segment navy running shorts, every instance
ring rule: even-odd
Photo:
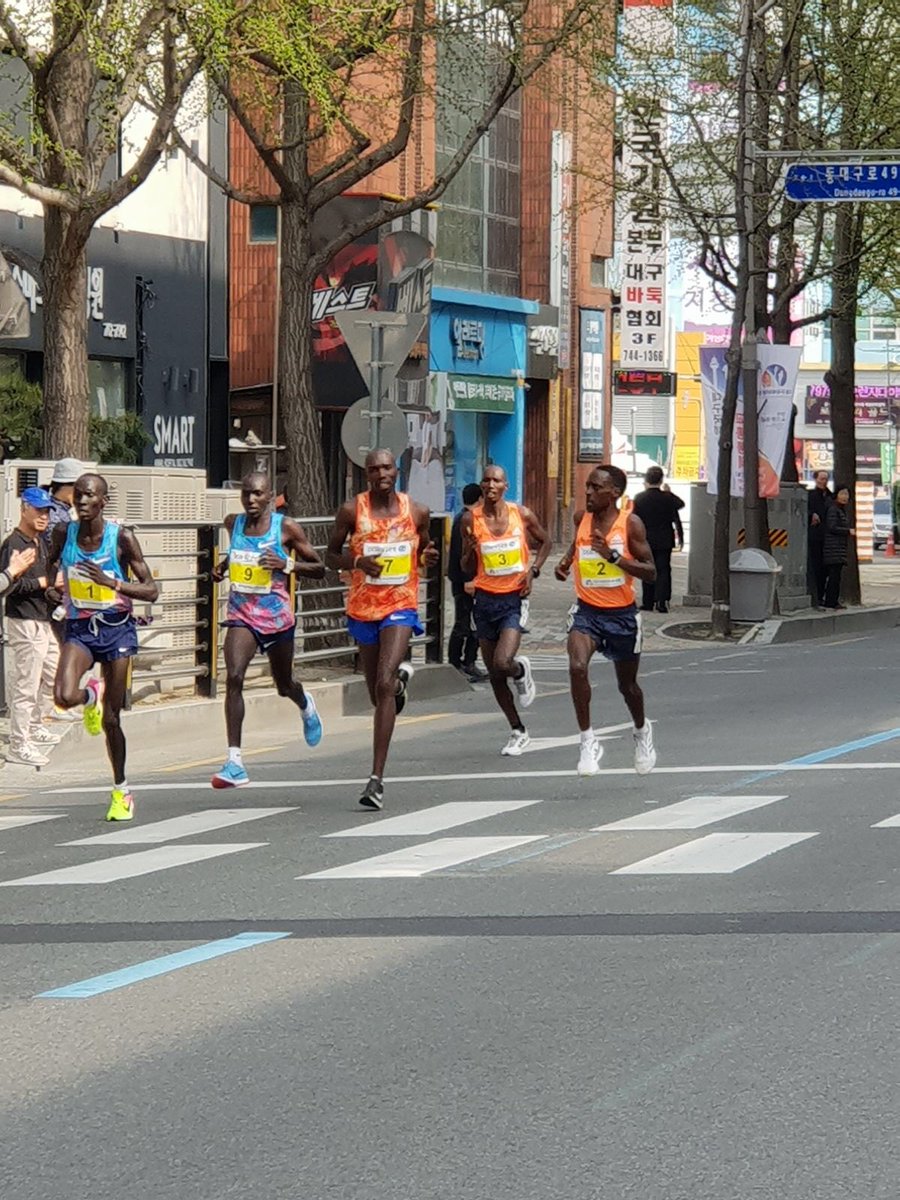
[[[84,649],[94,663],[105,663],[135,656],[138,648],[136,622],[131,613],[122,615],[118,621],[103,619],[96,615],[92,617],[66,620],[64,642],[78,645]]]
[[[287,641],[293,641],[295,634],[294,624],[280,631],[262,633],[248,623],[238,620],[230,620],[222,623],[228,628],[243,628],[248,630],[255,636],[258,652],[265,655],[276,646]]]
[[[528,600],[523,598],[519,592],[501,593],[492,593],[476,588],[474,600],[473,617],[478,639],[494,643],[498,641],[501,633],[504,629],[513,629],[524,633],[527,618]]]
[[[633,661],[640,657],[642,646],[642,621],[640,612],[635,607],[603,609],[589,604],[580,599],[569,611],[568,631],[587,634],[593,639],[597,650],[611,662]]]

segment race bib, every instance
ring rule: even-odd
[[[100,585],[94,582],[84,573],[79,564],[75,564],[67,569],[67,585],[70,601],[75,609],[100,611],[114,608],[117,603],[117,594],[114,589]]]
[[[229,579],[232,590],[246,594],[269,594],[272,589],[272,571],[259,565],[259,554],[253,551],[237,550],[231,552],[229,558]]]
[[[584,588],[609,588],[621,586],[626,578],[625,572],[617,565],[610,562],[589,546],[578,546],[578,566],[579,580]]]
[[[411,577],[412,567],[412,541],[381,543],[366,542],[363,546],[363,555],[377,560],[382,565],[382,571],[379,577],[365,576],[366,585],[383,586],[395,586],[407,583]]]
[[[521,573],[524,569],[521,540],[517,537],[482,542],[480,547],[483,569],[486,575],[492,577],[504,576]]]

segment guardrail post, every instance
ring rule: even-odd
[[[197,694],[206,698],[215,698],[217,691],[218,607],[218,588],[212,577],[212,571],[218,560],[218,531],[214,525],[201,525],[197,531],[197,570],[196,603],[198,630],[195,664],[199,670],[196,679],[195,689]]]
[[[442,517],[432,517],[430,525],[430,536],[439,553],[439,560],[437,565],[429,570],[426,582],[425,628],[428,639],[425,646],[426,663],[440,663],[444,661],[444,607],[446,540],[446,520]]]

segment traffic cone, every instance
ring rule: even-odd
[[[896,552],[893,528],[888,537],[885,548],[885,557],[892,557],[896,556]]]

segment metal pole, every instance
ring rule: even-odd
[[[373,322],[371,328],[371,360],[369,366],[369,450],[379,449],[380,436],[381,404],[383,353],[383,326],[379,323]]]
[[[631,441],[632,461],[632,473],[637,475],[636,442],[636,415],[639,409],[633,405],[630,410]]]

